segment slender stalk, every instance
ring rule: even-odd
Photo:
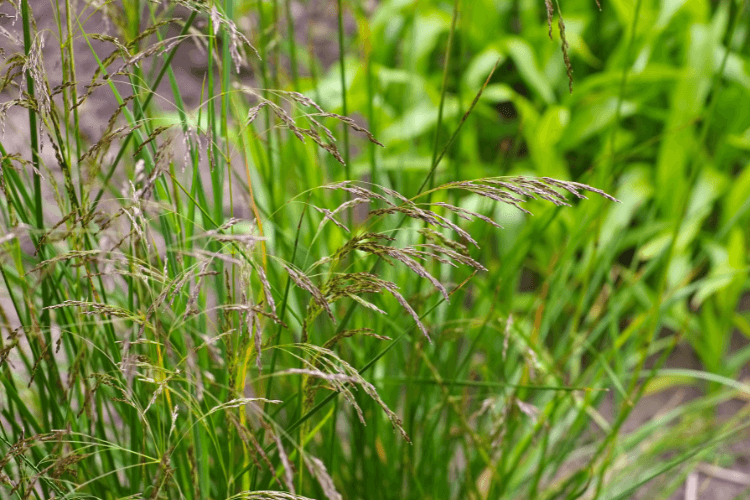
[[[632,24],[630,30],[630,35],[625,55],[625,60],[619,86],[615,118],[610,130],[610,148],[611,161],[614,162],[617,130],[620,124],[624,99],[628,76],[630,69],[636,34],[639,19],[642,0],[636,0],[635,9]],[[606,180],[606,170],[600,167],[598,179],[600,186],[604,187]],[[608,165],[608,172],[612,171],[613,165]]]
[[[375,95],[372,54],[372,49],[366,50],[366,77],[367,91],[368,125],[371,132],[376,137],[378,129],[375,114]],[[368,142],[368,148],[370,167],[370,182],[376,185],[379,181],[377,173],[376,146],[373,142]],[[369,37],[367,45],[371,44]]]
[[[285,14],[287,25],[287,36],[290,64],[292,83],[294,89],[300,89],[298,74],[298,64],[296,50],[297,43],[296,43],[294,19],[291,10],[291,0],[284,0],[285,10]]]
[[[29,108],[28,114],[29,118],[29,136],[32,159],[33,173],[32,172],[34,199],[34,223],[40,234],[44,229],[44,209],[41,182],[41,168],[37,116],[39,111]],[[50,314],[46,307],[50,305],[49,285],[46,279],[42,278],[41,285],[41,292],[42,306],[39,325],[47,343],[51,343],[50,330]],[[32,21],[27,0],[21,0],[21,13],[23,28],[24,51],[27,58],[31,58],[31,25]],[[41,375],[37,380],[37,385],[39,392],[40,401],[43,406],[50,404],[48,398],[52,399],[52,394],[47,394],[43,377]],[[44,420],[45,431],[58,427],[61,423],[55,418],[56,412],[49,412]],[[33,78],[28,71],[26,77],[26,90],[33,101],[36,97]],[[45,253],[45,246],[39,243],[38,250],[40,261],[44,259]],[[34,349],[35,341],[31,347],[40,361],[46,353],[41,350]]]
[[[435,165],[439,153],[440,143],[440,134],[442,127],[445,99],[447,92],[447,86],[449,71],[451,67],[451,58],[457,22],[459,14],[459,10],[460,0],[454,0],[452,18],[444,58],[440,98],[437,121],[433,142],[433,150],[431,164]],[[428,185],[431,190],[434,186],[434,175],[430,175],[428,179]]]
[[[471,103],[468,109],[462,117],[458,125],[443,148],[432,163],[431,167],[426,177],[420,186],[416,194],[417,195],[421,194],[426,186],[431,182],[436,170],[446,153],[452,145],[466,121],[475,107],[493,75],[500,63],[499,59],[493,67],[482,86]]]
[[[344,28],[344,21],[343,0],[337,0],[337,13],[338,55],[340,75],[340,83],[342,99],[342,112],[344,116],[348,116],[347,85],[344,61],[345,53],[344,39],[345,35]],[[351,180],[349,136],[348,127],[344,127],[343,132],[344,143],[343,150],[343,156],[345,163],[345,179]]]
[[[37,111],[33,109],[29,108],[28,112],[29,122],[29,136],[32,158],[32,164],[34,168],[33,177],[34,189],[35,219],[36,227],[40,230],[44,229],[44,218],[41,183],[41,167],[39,153],[39,143],[37,119]],[[21,0],[21,12],[23,27],[23,38],[25,54],[27,58],[31,58],[31,21],[28,4],[28,0]],[[36,96],[33,78],[30,72],[26,72],[26,90],[33,100]],[[48,306],[48,286],[45,280],[42,283],[42,297],[43,307]],[[44,327],[49,327],[49,312],[42,312],[42,323]],[[40,254],[44,255],[43,247],[39,249]]]

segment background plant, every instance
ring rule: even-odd
[[[748,69],[747,9],[743,2],[609,4],[475,1],[307,3],[227,0],[220,2],[53,2],[5,2],[4,39],[2,174],[2,381],[0,450],[3,496],[22,497],[340,498],[629,498],[636,490],[650,498],[668,498],[694,470],[732,466],[746,431],[746,386],[740,379],[747,357],[748,314],[738,305],[747,290],[748,162]],[[558,209],[567,189],[579,194],[589,185],[614,194],[622,204],[597,199]],[[638,408],[644,394],[662,405],[657,415]],[[671,355],[690,346],[700,365]],[[197,77],[185,74],[190,59]]]

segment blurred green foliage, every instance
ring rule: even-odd
[[[498,58],[502,62],[446,161],[438,169],[439,180],[469,179],[484,176],[526,174],[572,179],[615,191],[623,205],[582,204],[576,211],[560,212],[555,223],[540,235],[539,247],[520,260],[537,272],[550,269],[581,222],[602,214],[590,223],[599,236],[588,235],[578,252],[593,244],[589,267],[618,272],[623,266],[636,275],[654,259],[663,259],[673,231],[679,231],[670,256],[665,293],[672,297],[667,322],[674,330],[688,329],[684,332],[707,369],[734,378],[747,359],[747,350],[734,354],[727,351],[734,327],[747,334],[746,316],[736,309],[747,286],[747,245],[750,190],[747,137],[750,131],[750,86],[748,12],[743,2],[608,2],[599,10],[595,3],[570,1],[558,6],[548,33],[543,2],[483,0],[459,3],[459,19],[447,81],[443,127],[437,137],[446,140]],[[442,86],[442,66],[451,20],[450,2],[381,2],[369,17],[359,5],[350,6],[359,23],[346,62],[349,109],[366,110],[369,102],[375,102],[374,125],[386,148],[377,150],[377,172],[404,190],[429,169]],[[342,105],[336,66],[314,88],[329,109]],[[573,70],[575,92],[569,93],[557,21],[562,10]],[[482,255],[486,259],[498,259],[513,241],[513,230],[497,233],[499,254]],[[659,294],[658,279],[645,277],[637,281],[643,294]],[[364,153],[355,162],[354,173],[367,174],[369,161]],[[372,93],[366,92],[368,76],[374,80]],[[633,314],[631,307],[620,314]]]

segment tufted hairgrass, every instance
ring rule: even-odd
[[[644,37],[639,1],[630,17],[557,2],[518,7],[498,44],[480,27],[498,7],[490,1],[414,4],[337,1],[325,21],[336,53],[333,69],[319,67],[319,54],[291,18],[296,5],[291,0],[132,2],[19,1],[1,5],[8,22],[0,113],[9,134],[0,139],[0,373],[0,496],[4,498],[474,498],[668,498],[701,462],[727,463],[726,445],[746,433],[747,405],[719,420],[714,409],[750,392],[738,376],[750,353],[727,351],[732,326],[747,330],[747,317],[735,309],[747,286],[747,203],[721,203],[721,196],[742,201],[748,172],[726,173],[745,157],[715,151],[727,71],[742,85],[744,7],[719,7],[710,27],[691,25],[687,45],[718,39],[704,65],[664,77],[631,67]],[[621,16],[623,45],[606,73],[573,70],[579,57],[592,63],[579,27],[588,14]],[[664,136],[646,137],[663,96],[632,96],[651,79],[681,79],[675,94],[686,100],[691,82],[702,81],[694,117],[681,102],[672,102]],[[660,411],[633,425],[641,399],[678,388]],[[667,366],[687,340],[706,369]],[[686,175],[669,189],[653,180],[666,178],[671,160]],[[685,402],[678,397],[698,380],[704,392]],[[497,109],[510,103],[520,119],[504,122]],[[693,144],[678,131],[701,119]],[[605,26],[594,34],[609,48],[615,35]],[[653,179],[631,155],[657,163]],[[197,63],[198,79],[182,72]],[[691,144],[693,157],[673,149]],[[709,194],[733,179],[736,187]],[[489,161],[486,144],[499,144]],[[546,68],[536,63],[549,48]],[[701,169],[703,155],[717,164]]]

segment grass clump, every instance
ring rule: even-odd
[[[328,30],[336,30],[336,65],[324,69],[298,32],[291,1],[38,3],[24,1],[1,6],[17,22],[5,37],[16,46],[5,57],[2,112],[9,135],[0,142],[0,251],[3,290],[0,296],[0,484],[3,498],[44,498],[625,498],[646,487],[666,497],[700,461],[708,461],[748,426],[745,407],[720,422],[710,409],[748,391],[735,377],[748,355],[727,353],[729,328],[747,322],[734,308],[747,287],[745,205],[720,204],[722,195],[741,201],[747,175],[740,173],[732,190],[727,166],[703,170],[683,157],[688,182],[676,186],[674,203],[661,193],[646,167],[655,112],[643,111],[665,96],[647,91],[636,105],[630,89],[658,76],[629,71],[632,61],[612,59],[616,72],[595,73],[594,55],[579,35],[588,9],[571,3],[564,25],[559,5],[519,6],[508,27],[493,1],[454,2],[451,11],[432,1],[418,8],[386,1],[376,8],[340,1]],[[711,122],[722,102],[721,78],[729,56],[743,57],[726,10],[719,8],[712,28],[726,44],[699,133],[702,154],[714,153]],[[659,417],[631,430],[628,420],[642,398],[696,380],[707,382],[704,395],[666,409]],[[695,347],[707,370],[663,367],[684,338]],[[612,53],[632,56],[643,35],[635,14],[624,46]],[[498,43],[482,39],[484,23],[497,21],[503,35]],[[186,61],[200,53],[199,78],[185,77]],[[562,52],[549,42],[556,10]],[[684,125],[676,102],[666,123]],[[611,46],[613,37],[602,27],[595,35]],[[701,337],[700,328],[722,333],[721,338]],[[571,95],[574,64],[580,93]],[[723,152],[730,164],[743,157]]]

